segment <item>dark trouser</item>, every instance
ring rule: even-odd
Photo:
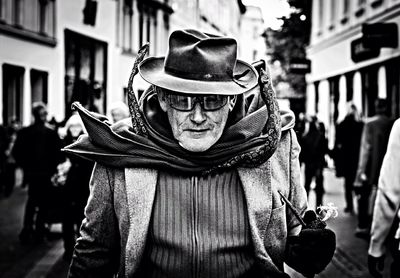
[[[369,229],[371,224],[372,217],[370,214],[370,208],[369,210],[370,202],[370,197],[372,186],[370,185],[364,185],[362,189],[359,190],[360,192],[357,199],[358,199],[358,228],[363,229]]]
[[[316,201],[316,205],[318,206],[323,204],[323,196],[324,192],[323,181],[324,181],[323,176],[323,167],[322,167],[318,165],[310,164],[305,163],[305,184],[304,186],[306,190],[308,196],[309,194],[311,183],[314,177],[315,179],[315,185]]]
[[[345,197],[346,207],[349,211],[353,211],[353,193],[352,195],[353,189],[353,184],[355,179],[355,175],[348,175],[344,177],[345,181],[344,185],[345,193]]]
[[[81,204],[70,202],[65,205],[65,208],[63,214],[62,227],[62,231],[64,243],[64,248],[66,252],[72,254],[73,249],[75,244],[76,236],[77,235],[82,222],[84,218],[84,210],[85,204]]]
[[[7,197],[9,197],[13,191],[15,183],[15,178],[16,164],[12,163],[7,163],[6,162],[3,176],[4,180],[4,195]]]
[[[49,178],[39,177],[41,178],[31,178],[29,181],[28,199],[26,204],[25,211],[23,227],[23,231],[35,231],[36,236],[42,237],[44,236],[45,228],[45,219],[48,212],[48,199],[47,201],[49,190]]]
[[[393,261],[391,265],[391,278],[396,278],[400,277],[400,250],[397,250],[392,253],[393,259]],[[397,247],[399,246],[399,242],[397,239]]]

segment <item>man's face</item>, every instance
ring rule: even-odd
[[[47,122],[47,117],[48,113],[46,108],[40,108],[37,112],[37,113],[38,114],[34,115],[35,119],[35,122],[39,122],[43,123]]]
[[[236,98],[228,97],[228,101],[220,108],[210,111],[206,111],[204,108],[204,103],[202,106],[199,102],[194,101],[193,108],[189,111],[181,111],[176,109],[171,106],[171,100],[163,90],[159,90],[158,95],[161,108],[167,113],[174,137],[184,149],[193,152],[202,152],[207,150],[217,142],[221,136],[225,127],[230,110],[232,110],[236,100]]]
[[[118,122],[118,121],[123,119],[127,117],[124,116],[126,116],[124,112],[120,109],[115,109],[111,111],[111,115],[114,123]]]

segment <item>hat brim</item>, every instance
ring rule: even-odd
[[[215,81],[197,80],[182,78],[172,75],[164,71],[164,57],[150,57],[140,63],[139,68],[139,72],[143,79],[148,82],[159,87],[174,91],[190,94],[209,94],[232,95],[238,95],[246,92],[254,88],[258,83],[258,75],[254,67],[243,61],[237,60],[236,65],[234,70],[234,74],[240,74],[248,70],[247,74],[237,80],[219,81]]]

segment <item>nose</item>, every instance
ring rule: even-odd
[[[190,117],[191,121],[197,124],[199,124],[203,123],[206,119],[205,113],[204,112],[200,104],[201,103],[196,103],[192,111],[191,112]]]

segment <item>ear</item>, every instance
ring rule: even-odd
[[[168,106],[165,93],[159,88],[155,87],[155,90],[157,94],[158,99],[161,109],[165,112],[167,112],[167,104]]]
[[[236,94],[235,96],[230,96],[229,99],[229,104],[228,102],[229,108],[230,113],[233,109],[236,103],[237,98]]]

